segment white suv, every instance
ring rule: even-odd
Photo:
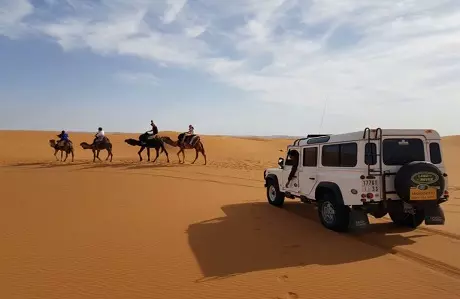
[[[264,176],[268,202],[275,206],[282,206],[286,197],[291,199],[298,198],[303,202],[318,204],[318,214],[323,225],[331,230],[344,232],[351,228],[365,227],[369,224],[368,213],[377,218],[383,217],[388,213],[394,224],[415,228],[425,221],[425,225],[443,225],[445,220],[440,204],[448,200],[447,177],[442,158],[440,136],[435,130],[377,129],[367,128],[363,131],[336,135],[309,135],[305,138],[298,139],[287,148],[288,152],[286,160],[279,158],[279,168],[269,168],[264,171]]]

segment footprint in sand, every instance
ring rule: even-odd
[[[276,297],[276,299],[295,299],[299,298],[299,295],[293,292],[288,292],[285,297]]]
[[[278,276],[277,278],[279,282],[284,282],[288,280],[288,276],[286,275],[281,275],[283,276]]]
[[[299,298],[298,294],[297,294],[293,292],[288,292],[286,298],[289,299],[295,299]]]

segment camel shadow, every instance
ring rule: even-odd
[[[257,271],[295,267],[306,267],[310,265],[322,265],[326,266],[350,263],[372,259],[387,254],[396,246],[415,244],[414,238],[423,237],[424,235],[413,236],[409,238],[398,235],[390,235],[383,226],[378,225],[370,231],[374,234],[378,234],[387,247],[357,241],[356,237],[333,232],[324,228],[310,212],[299,211],[306,209],[314,210],[305,204],[293,203],[286,203],[287,209],[281,209],[271,206],[267,203],[258,202],[227,205],[221,208],[226,216],[189,225],[187,232],[189,244],[204,276],[201,280],[222,278]],[[296,218],[293,213],[300,216]]]
[[[35,168],[50,168],[61,167],[76,166],[88,163],[86,162],[78,161],[80,162],[73,161],[75,162],[68,161],[62,162],[64,161],[54,161],[50,162],[26,162],[22,163],[22,162],[18,163],[10,164],[4,166],[14,167]]]
[[[187,164],[181,164],[175,161],[174,162],[172,161],[169,163],[161,161],[159,162],[147,162],[141,161],[143,162],[138,162],[137,164],[127,167],[127,169],[141,169],[160,168],[168,168],[187,167],[191,166],[193,165]]]

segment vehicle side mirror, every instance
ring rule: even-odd
[[[284,167],[284,159],[280,157],[278,161],[278,164],[281,169],[285,168]]]

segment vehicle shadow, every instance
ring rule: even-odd
[[[333,265],[349,263],[371,259],[390,253],[392,247],[416,243],[413,239],[424,235],[405,237],[398,235],[388,235],[383,226],[377,225],[373,233],[380,234],[388,248],[358,242],[353,236],[336,233],[326,229],[318,222],[316,214],[312,207],[301,203],[286,203],[284,208],[277,208],[261,202],[254,202],[229,205],[222,207],[225,217],[213,219],[189,225],[187,232],[189,244],[204,276],[201,280],[221,278],[256,271],[293,267],[303,267],[314,264],[325,265]],[[293,213],[301,217],[293,217]]]

